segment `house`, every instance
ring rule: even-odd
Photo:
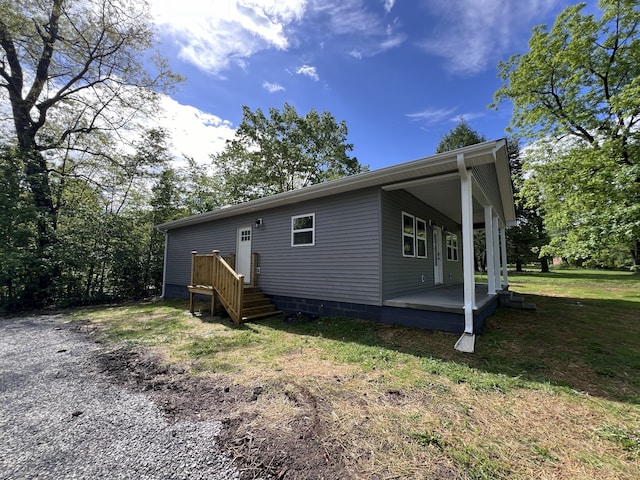
[[[455,347],[462,351],[474,351],[475,335],[498,305],[498,291],[508,289],[505,228],[516,220],[506,139],[477,144],[452,151],[287,192],[159,225],[158,229],[166,233],[163,293],[165,298],[186,297],[191,282],[192,251],[211,254],[212,249],[232,258],[236,272],[243,275],[243,283],[258,286],[281,311],[358,318],[462,333]],[[485,230],[488,273],[487,284],[477,285],[474,278],[474,231],[477,227]]]

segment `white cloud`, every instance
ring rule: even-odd
[[[274,83],[266,81],[264,82],[263,83],[263,88],[269,92],[270,93],[275,93],[279,91],[285,91],[285,87],[277,83]]]
[[[196,162],[203,164],[210,162],[209,154],[219,153],[225,146],[226,140],[234,138],[235,130],[230,122],[219,117],[202,111],[190,105],[183,105],[168,96],[162,96],[161,101],[161,107],[163,114],[156,117],[156,122],[169,132],[172,146],[171,151],[176,158],[177,166],[183,166],[184,162],[183,156],[193,157]]]
[[[524,32],[528,38],[531,22],[537,18],[541,18],[557,6],[557,0],[532,0],[525,2],[513,0],[475,0],[471,2],[464,0],[432,0],[426,3],[436,17],[438,26],[427,39],[421,42],[421,47],[427,52],[445,59],[448,70],[454,73],[465,75],[475,74],[494,64],[519,38]]]
[[[390,12],[394,6],[396,0],[384,0],[384,8],[387,13],[391,13]]]
[[[384,13],[363,0],[151,0],[153,19],[161,35],[173,40],[178,47],[180,59],[215,75],[222,75],[223,71],[232,67],[248,68],[249,59],[258,52],[268,50],[285,50],[316,35],[315,40],[328,46],[332,40],[339,36],[339,42],[334,42],[346,51],[357,51],[363,56],[373,56],[402,44],[406,39],[396,18],[389,26],[387,16],[395,4],[395,0],[383,0]],[[320,30],[322,37],[316,38]]]
[[[306,0],[209,0],[205,2],[196,0],[151,0],[155,22],[162,34],[171,35],[179,46],[181,58],[211,73],[218,74],[223,70],[234,64],[244,68],[247,58],[259,51],[271,48],[283,50],[289,47],[290,41],[287,30],[291,24],[301,19],[306,9]]]
[[[296,73],[297,74],[304,75],[314,80],[315,81],[319,81],[319,77],[316,70],[316,67],[311,66],[307,65],[303,65],[303,66],[297,68]]]
[[[454,117],[450,118],[450,121],[455,123],[459,122],[464,119],[465,122],[468,122],[478,118],[481,118],[486,116],[486,114],[482,112],[466,112],[468,113],[456,114]]]
[[[434,124],[449,120],[452,116],[456,110],[456,108],[441,108],[437,109],[428,109],[418,112],[405,115],[413,120],[422,122],[428,124]]]
[[[401,30],[402,26],[397,18],[390,23],[386,23],[385,16],[371,10],[369,4],[362,0],[316,0],[309,8],[309,13],[323,19],[327,22],[325,31],[332,36],[341,36],[341,45],[348,46],[347,52],[350,56],[359,59],[376,55],[401,45],[406,39],[406,35]],[[386,0],[384,4],[385,10],[388,14],[395,4],[395,0]]]

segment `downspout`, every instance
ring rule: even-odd
[[[493,239],[493,243],[492,247],[493,251],[494,267],[494,283],[495,289],[493,293],[495,294],[497,290],[500,290],[500,279],[501,255],[500,248],[499,225],[499,217],[495,214],[492,219]]]
[[[501,289],[504,291],[508,291],[509,287],[508,275],[507,254],[506,231],[506,227],[503,226],[500,230],[500,235],[501,243],[500,247],[501,251],[502,269],[503,276],[502,280]]]
[[[165,299],[166,279],[167,266],[168,248],[169,239],[167,230],[162,230],[155,226],[156,231],[161,232],[159,233],[164,233],[165,239],[164,252],[163,265],[162,288],[160,299]]]
[[[476,302],[475,297],[474,260],[473,227],[473,213],[472,174],[467,169],[463,153],[457,154],[457,165],[461,180],[461,198],[463,257],[464,299],[464,309],[465,327],[464,332],[453,347],[457,350],[468,353],[473,353],[475,348],[475,338],[473,316]]]

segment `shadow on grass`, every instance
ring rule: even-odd
[[[640,317],[637,303],[618,300],[600,300],[527,295],[527,301],[535,302],[539,310],[532,312],[501,308],[487,320],[482,334],[477,337],[475,354],[465,354],[455,351],[453,347],[458,335],[342,318],[322,318],[312,321],[297,321],[289,322],[276,318],[260,321],[263,325],[298,335],[321,337],[342,342],[362,345],[420,357],[425,365],[431,365],[430,360],[450,362],[450,366],[426,367],[434,373],[440,373],[473,382],[473,375],[496,374],[501,378],[485,380],[500,389],[500,385],[517,386],[524,381],[563,387],[612,400],[640,404]],[[466,373],[460,373],[459,366],[468,366]]]

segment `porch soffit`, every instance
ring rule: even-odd
[[[460,180],[459,175],[455,174],[454,176],[447,176],[439,181],[434,181],[436,178],[426,179],[422,183],[414,182],[410,185],[403,186],[403,189],[426,204],[432,207],[453,220],[460,226],[462,222]],[[484,209],[474,194],[473,208],[473,220],[474,224],[484,223]],[[393,190],[393,186],[382,187],[387,190]],[[478,190],[474,187],[474,193]]]

